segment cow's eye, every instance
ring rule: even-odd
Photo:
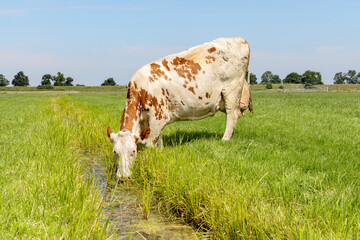
[[[113,153],[116,154],[115,150],[113,150]]]

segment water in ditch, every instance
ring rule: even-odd
[[[110,219],[110,225],[114,226],[119,239],[191,239],[208,239],[208,237],[202,233],[198,233],[191,227],[176,221],[171,221],[163,217],[154,210],[151,210],[148,221],[143,219],[141,211],[141,199],[139,199],[139,195],[134,192],[136,190],[130,190],[124,186],[128,183],[120,183],[116,186],[108,186],[103,167],[96,163],[96,161],[91,161],[88,167],[88,173],[94,176],[96,184],[100,188],[104,203],[103,212],[104,219]]]

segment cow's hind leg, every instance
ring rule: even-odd
[[[233,92],[233,93],[226,96],[225,94],[223,95],[225,103],[226,119],[226,129],[223,137],[222,140],[225,141],[229,140],[232,136],[234,131],[234,129],[238,120],[241,115],[240,104],[240,95]]]
[[[239,108],[234,108],[236,109],[227,110],[226,115],[226,129],[223,137],[222,140],[225,141],[229,140],[232,136],[237,122],[241,114],[241,112]]]

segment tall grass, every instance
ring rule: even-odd
[[[335,239],[358,239],[360,235],[359,181],[360,169],[359,159],[360,153],[360,137],[358,133],[360,126],[360,95],[356,93],[298,93],[294,94],[272,93],[253,93],[255,114],[247,113],[245,117],[240,119],[232,139],[228,143],[220,140],[225,128],[225,114],[219,113],[215,117],[193,122],[180,122],[166,127],[163,133],[164,141],[164,149],[152,148],[140,152],[132,175],[141,187],[151,185],[154,201],[165,213],[179,217],[199,228],[211,231],[215,238],[226,239],[248,238],[259,239],[278,238]],[[69,98],[79,107],[94,114],[100,122],[104,121],[114,127],[118,126],[124,101],[113,95],[99,96],[74,96]]]
[[[0,187],[1,191],[0,200],[0,239],[91,239],[106,238],[112,236],[101,216],[101,210],[102,204],[99,200],[99,190],[95,188],[91,178],[86,175],[85,169],[79,162],[79,156],[75,147],[74,136],[82,134],[75,129],[70,121],[64,121],[63,117],[54,113],[50,97],[46,96],[0,96]]]
[[[212,118],[191,122],[180,122],[167,126],[163,131],[164,148],[151,148],[139,152],[133,171],[133,178],[143,193],[144,206],[148,207],[150,202],[156,204],[166,215],[179,217],[198,228],[211,232],[214,238],[223,239],[360,239],[360,183],[360,137],[358,133],[360,126],[360,93],[257,93],[253,95],[255,114],[246,113],[239,121],[232,139],[228,142],[222,142],[221,138],[225,128],[225,114],[219,113]],[[30,103],[27,97],[13,97],[17,103],[1,110],[1,145],[8,144],[8,151],[1,149],[3,155],[0,168],[1,184],[4,193],[1,198],[1,205],[0,232],[8,236],[23,238],[27,236],[61,236],[60,232],[71,238],[106,232],[97,219],[98,207],[94,206],[92,211],[95,227],[90,228],[81,206],[71,211],[72,207],[91,202],[90,200],[80,202],[75,200],[83,190],[75,190],[80,186],[92,186],[82,177],[84,173],[76,163],[76,149],[100,156],[106,166],[109,182],[114,173],[116,165],[105,131],[107,125],[118,130],[125,99],[125,93],[117,94],[94,94],[66,96],[53,101],[54,110],[40,104],[50,102],[49,97],[37,97]],[[95,199],[96,192],[90,189],[82,199]],[[71,199],[75,205],[60,203],[55,191],[67,201]],[[45,163],[39,164],[29,160],[40,158]],[[47,211],[42,218],[35,216],[42,211]],[[11,101],[2,97],[4,107]],[[64,189],[69,189],[73,194],[69,197]],[[24,230],[14,230],[14,226],[26,226],[19,228]],[[22,203],[26,196],[30,196],[28,202]],[[84,228],[95,230],[85,232]],[[41,181],[34,177],[40,175]]]

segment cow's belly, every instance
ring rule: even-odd
[[[202,104],[198,103],[196,104],[192,103],[188,103],[183,101],[183,103],[180,102],[176,110],[171,114],[170,119],[170,123],[177,121],[186,121],[199,120],[207,117],[212,116],[219,110],[221,105],[220,102],[208,102],[208,104]]]

